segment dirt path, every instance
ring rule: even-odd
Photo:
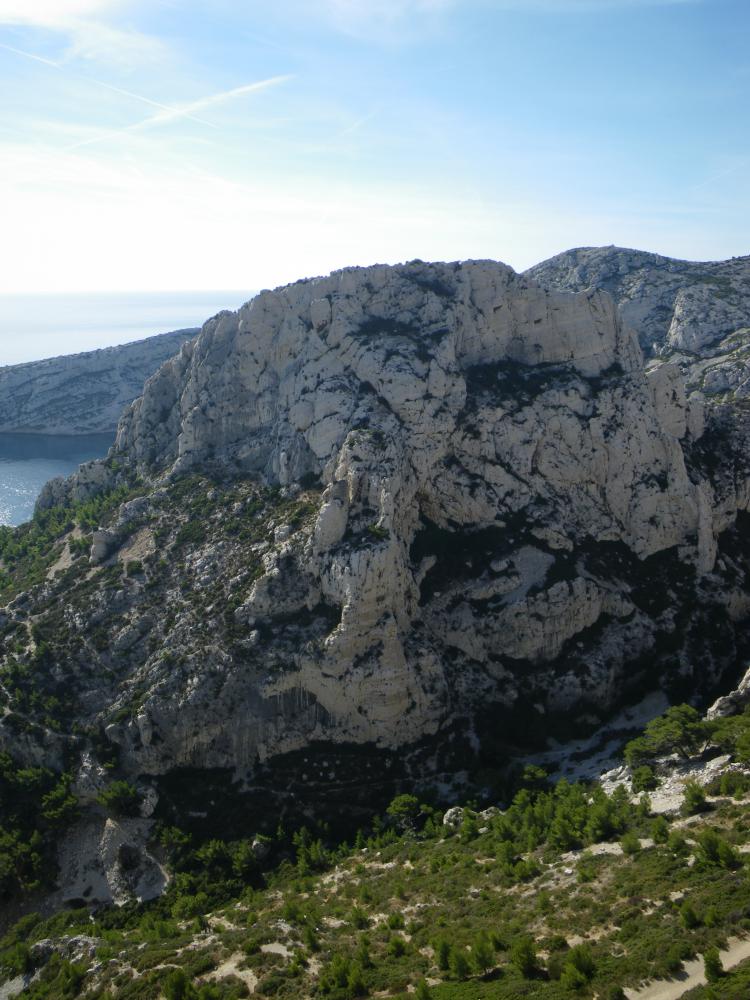
[[[258,978],[252,970],[240,967],[245,958],[244,953],[240,952],[233,955],[221,965],[210,973],[202,977],[203,982],[219,981],[229,976],[234,976],[244,982],[247,987],[250,994],[253,994],[258,984]]]
[[[704,974],[703,957],[684,962],[684,971],[673,979],[653,981],[638,991],[628,987],[624,991],[628,1000],[678,1000],[695,987],[706,984],[706,979]],[[729,939],[729,947],[719,953],[725,970],[731,969],[750,957],[750,939],[736,939]]]

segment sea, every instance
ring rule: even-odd
[[[114,435],[55,436],[31,434],[0,434],[0,525],[19,525],[32,517],[36,500],[46,482],[54,477],[69,475],[82,463],[91,459],[105,456],[114,439]]]
[[[0,295],[0,367],[24,362],[122,344],[173,330],[200,326],[205,320],[223,309],[235,309],[252,297],[252,291],[216,291],[66,295]],[[52,477],[71,474],[83,462],[106,455],[114,435],[88,435],[75,437],[0,433],[0,525],[18,525],[31,518],[36,500],[44,484]]]

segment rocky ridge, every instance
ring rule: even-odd
[[[78,435],[113,432],[123,411],[142,391],[145,381],[186,342],[194,338],[196,329],[174,331],[129,344],[0,368],[0,432],[31,433],[55,435]]]
[[[701,390],[711,402],[745,400],[750,392],[750,257],[739,257],[724,261],[697,262],[674,259],[651,253],[610,246],[580,248],[566,251],[529,269],[526,274],[546,287],[575,292],[600,288],[612,295],[625,322],[636,331],[645,354],[657,364],[666,360],[680,366],[689,390]]]
[[[446,739],[453,725],[476,747],[548,730],[550,717],[596,720],[631,691],[669,685],[705,690],[744,656],[748,555],[744,526],[748,485],[743,414],[706,414],[700,396],[687,397],[677,366],[645,370],[641,348],[605,292],[552,292],[498,263],[413,264],[354,268],[259,295],[237,313],[221,313],[155,375],[122,419],[109,462],[89,465],[70,481],[50,484],[40,506],[87,501],[138,473],[137,494],[93,535],[89,571],[79,561],[32,596],[34,618],[45,605],[64,641],[52,656],[74,716],[86,727],[102,727],[131,774],[163,774],[177,767],[229,767],[252,783],[260,762],[296,759],[312,746],[374,748],[374,754]],[[6,611],[16,644],[31,611],[24,602]],[[323,786],[337,769],[308,764]]]

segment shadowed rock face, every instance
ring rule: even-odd
[[[121,346],[0,368],[0,432],[78,435],[114,431],[124,408],[142,392],[145,381],[186,342],[195,337],[197,330],[180,330]]]
[[[159,773],[179,765],[252,769],[255,763],[320,742],[396,747],[419,743],[461,720],[464,731],[502,736],[499,719],[547,713],[606,713],[629,688],[680,682],[697,689],[737,663],[738,624],[747,616],[745,547],[734,520],[749,504],[741,416],[714,414],[706,425],[701,399],[687,400],[678,367],[664,366],[647,374],[636,337],[622,323],[606,292],[552,293],[498,263],[414,264],[351,269],[261,294],[236,313],[221,313],[155,375],[121,420],[110,465],[136,469],[157,490],[122,509],[117,523],[95,538],[95,562],[145,560],[150,588],[124,587],[115,602],[86,595],[88,610],[76,611],[79,631],[89,616],[115,636],[86,698],[86,725],[102,724],[132,771]],[[280,488],[278,511],[245,498],[227,512],[217,486],[186,558],[177,533],[186,516],[169,485],[200,470],[230,482],[247,475]],[[111,488],[121,474],[94,463],[70,481],[49,486],[42,505]],[[265,535],[242,547],[262,515]],[[115,677],[109,697],[100,678]],[[123,705],[138,705],[125,719]]]

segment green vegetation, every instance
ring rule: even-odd
[[[143,492],[143,485],[135,479],[114,489],[83,502],[60,506],[37,512],[31,521],[16,528],[0,525],[0,603],[5,604],[20,592],[40,583],[63,550],[64,541],[75,528],[86,533],[107,522],[120,505]],[[81,543],[80,539],[72,539],[71,554],[77,558],[90,547]]]
[[[484,787],[506,787],[502,812],[481,814],[473,801],[456,829],[445,827],[435,794],[406,790],[347,843],[333,825],[288,830],[289,815],[257,818],[239,808],[237,791],[213,772],[164,776],[151,847],[170,868],[171,880],[163,897],[148,904],[24,917],[0,942],[1,976],[38,974],[25,995],[41,1000],[85,996],[94,1000],[232,1000],[249,994],[280,999],[416,995],[420,1000],[622,998],[622,986],[677,973],[685,960],[701,955],[718,991],[742,970],[723,973],[714,960],[729,937],[750,931],[750,885],[745,864],[750,827],[745,801],[750,779],[744,771],[727,771],[708,789],[686,783],[684,817],[654,817],[646,793],[658,786],[662,756],[675,754],[682,760],[723,750],[740,763],[750,761],[750,714],[706,724],[694,709],[684,705],[672,708],[624,748],[633,781],[608,795],[598,784],[551,783],[539,768],[526,768],[516,780],[494,772]],[[150,693],[127,657],[127,643],[141,643],[166,675],[183,669],[217,643],[268,673],[284,670],[266,639],[287,629],[296,646],[319,644],[334,624],[329,608],[257,625],[258,643],[249,649],[234,616],[262,568],[262,550],[280,527],[293,532],[315,514],[315,495],[288,497],[245,480],[220,489],[203,476],[169,485],[144,521],[130,522],[124,535],[151,533],[153,548],[139,540],[104,566],[91,568],[74,536],[102,523],[137,486],[77,508],[40,515],[27,530],[1,535],[3,584],[11,594],[42,580],[67,543],[74,565],[62,571],[67,608],[60,607],[53,584],[31,619],[6,628],[0,696],[9,713],[4,722],[27,734],[44,729],[67,741],[71,761],[85,747],[111,777],[97,804],[115,817],[138,815],[139,794],[118,769],[116,749],[101,730],[65,729],[76,705],[107,681],[119,699],[105,722],[128,727]],[[77,815],[69,776],[21,766],[0,757],[0,891],[7,900],[50,883],[55,835]],[[222,572],[204,584],[185,567],[210,557],[210,545],[223,538]],[[191,622],[191,648],[169,642],[178,616]],[[149,622],[141,635],[118,607],[118,593]],[[82,637],[66,626],[70,616],[93,612],[94,629]],[[81,957],[65,947],[73,936],[91,939],[92,954]],[[442,537],[428,526],[415,545],[438,545]],[[489,534],[471,540],[476,552],[495,543]],[[385,539],[379,528],[361,526],[373,543]],[[450,557],[466,564],[465,538]],[[70,668],[63,683],[54,679],[62,663]]]
[[[201,839],[162,822],[156,833],[174,875],[166,895],[150,904],[100,911],[92,924],[87,909],[25,919],[0,942],[0,964],[7,974],[40,970],[30,995],[37,998],[122,996],[129,998],[183,997],[189,1000],[242,997],[252,982],[259,997],[310,998],[404,997],[408,987],[433,1000],[534,997],[548,1000],[622,996],[622,986],[676,973],[686,959],[704,955],[708,967],[728,938],[750,930],[750,884],[739,847],[750,842],[750,822],[744,805],[728,796],[683,830],[665,818],[651,816],[645,803],[621,789],[608,796],[599,787],[559,782],[554,788],[529,769],[505,811],[485,819],[466,808],[463,823],[456,831],[442,825],[442,812],[413,794],[397,795],[383,817],[358,834],[355,848],[339,842],[324,830],[278,831],[267,843],[270,853],[265,870],[254,854],[251,836],[241,840]],[[80,933],[95,938],[98,965],[40,958],[34,943],[44,938],[58,940]],[[741,970],[718,977],[719,989]],[[594,846],[609,841],[612,847],[600,854]]]
[[[683,704],[671,707],[663,715],[656,718],[647,725],[643,735],[629,742],[625,749],[625,760],[632,767],[637,768],[641,775],[640,765],[661,756],[677,753],[684,759],[688,759],[709,743],[711,736],[711,725],[703,721],[699,713],[691,706]]]
[[[106,787],[97,797],[99,804],[116,816],[137,816],[139,812],[140,798],[136,788],[128,782],[123,780],[116,780]]]
[[[0,752],[0,902],[26,891],[31,891],[50,883],[55,871],[51,851],[57,832],[75,819],[78,812],[76,800],[70,791],[70,776],[56,774],[44,768],[18,767],[7,753]]]
[[[86,502],[39,512],[30,523],[17,529],[0,528],[0,602],[30,590],[23,604],[34,612],[0,626],[0,709],[7,706],[6,724],[22,732],[53,730],[70,736],[70,721],[80,716],[80,701],[116,678],[124,679],[111,721],[125,723],[136,714],[148,691],[128,681],[129,649],[143,662],[144,654],[163,648],[163,660],[179,668],[188,654],[199,658],[208,646],[220,640],[229,653],[245,663],[251,654],[237,642],[241,637],[233,613],[244,597],[228,581],[239,572],[248,589],[264,570],[258,546],[273,540],[275,526],[282,522],[295,531],[313,516],[318,506],[310,493],[284,499],[279,490],[260,487],[248,479],[219,487],[205,476],[191,476],[174,483],[147,503],[147,512],[130,518],[117,529],[118,545],[111,559],[95,568],[86,557],[91,547],[91,528],[111,526],[122,503],[147,492],[144,484],[134,480]],[[209,587],[197,583],[185,565],[199,546],[211,547],[220,536],[225,547],[225,574],[217,574]],[[171,633],[179,613],[195,621],[191,649],[173,653]],[[332,627],[330,609],[323,607],[302,620],[315,642]],[[113,638],[131,623],[130,607],[143,633],[121,649],[113,646]],[[220,634],[207,626],[206,607],[222,608]],[[299,634],[300,618],[281,624]],[[71,628],[73,618],[84,625]]]

